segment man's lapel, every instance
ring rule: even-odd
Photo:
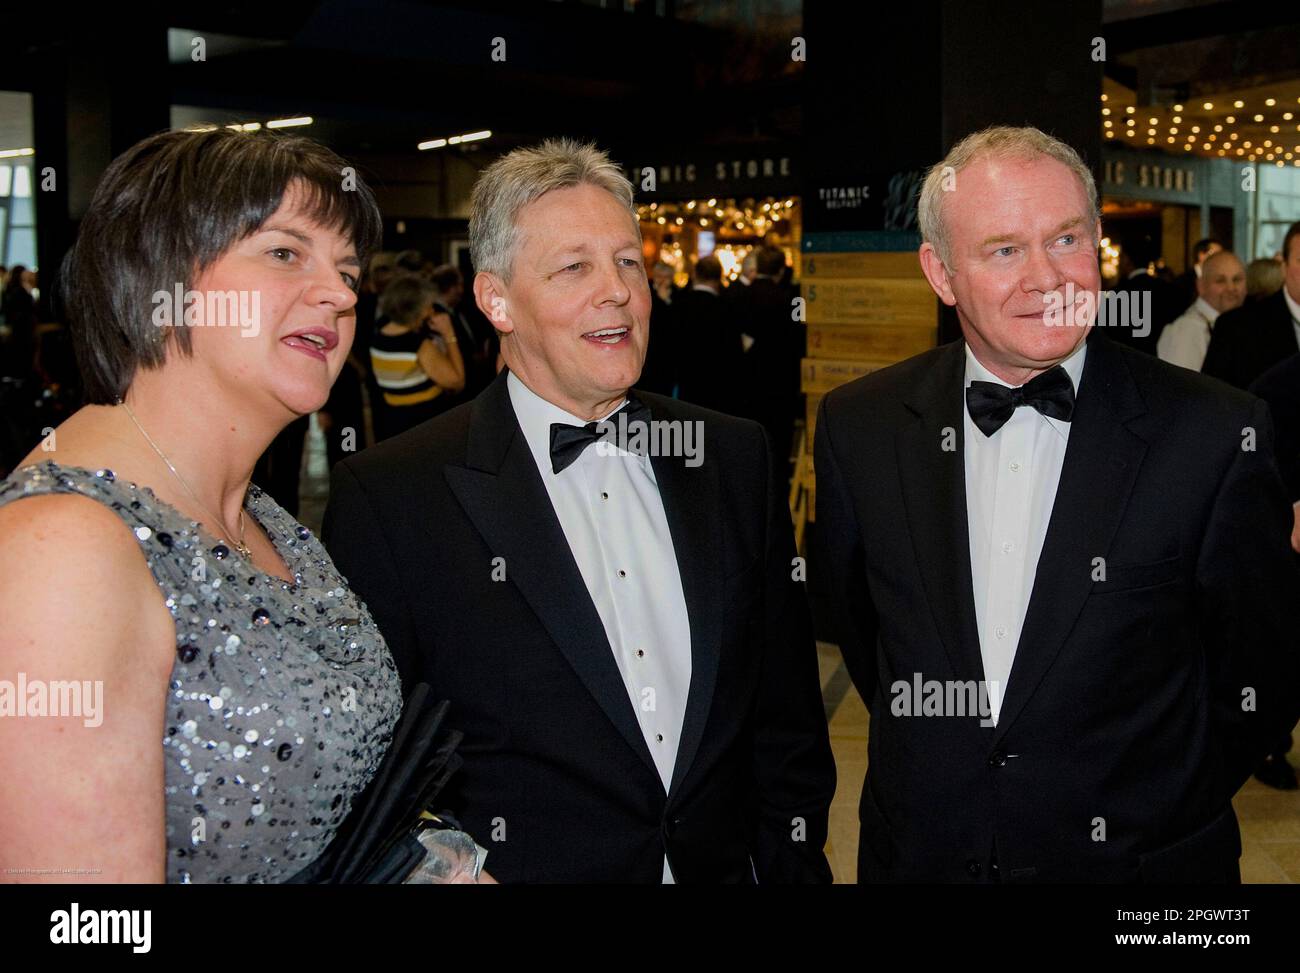
[[[916,418],[897,432],[896,449],[906,515],[926,596],[956,679],[963,681],[984,678],[977,629],[970,558],[964,460],[964,342],[957,341],[942,348],[933,366],[904,401]]]
[[[496,380],[473,401],[465,466],[446,466],[444,473],[448,484],[495,557],[503,557],[507,582],[515,585],[579,677],[630,746],[659,778],[601,622],[515,415],[503,370]]]
[[[721,487],[716,463],[709,463],[708,428],[700,445],[703,464],[691,468],[682,456],[652,456],[651,461],[670,531],[684,594],[690,629],[692,670],[683,724],[670,791],[670,798],[692,763],[700,744],[713,701],[724,621],[722,611],[723,582],[720,555],[722,546]],[[657,403],[650,408],[654,420],[674,419]],[[656,397],[638,393],[646,403],[655,402]]]
[[[1126,427],[1128,422],[1146,412],[1143,400],[1119,349],[1112,340],[1095,332],[1091,334],[1062,470],[1022,632],[999,717],[995,741],[1004,736],[1060,652],[1093,585],[1096,558],[1107,558],[1146,451],[1147,443]]]

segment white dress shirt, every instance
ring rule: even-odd
[[[1203,365],[1214,325],[1219,314],[1204,298],[1199,297],[1181,316],[1167,325],[1161,332],[1157,345],[1158,357],[1167,362],[1199,372]]]
[[[969,539],[974,601],[984,673],[994,722],[998,719],[1025,618],[1057,490],[1071,424],[1046,417],[1028,405],[1015,410],[1011,418],[990,438],[980,431],[964,408],[964,455]],[[1008,385],[983,367],[967,345],[964,387],[976,380]],[[1062,365],[1078,391],[1086,353],[1086,341]]]
[[[591,444],[560,474],[553,473],[550,455],[550,426],[554,421],[583,427],[587,422],[540,397],[511,372],[506,379],[512,405],[601,623],[666,793],[670,787],[680,740],[692,671],[690,624],[675,551],[650,457]],[[674,881],[665,855],[663,882]]]

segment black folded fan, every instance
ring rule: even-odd
[[[464,734],[441,727],[450,701],[433,701],[429,685],[417,684],[405,703],[391,743],[371,783],[356,802],[328,848],[316,860],[286,881],[291,884],[399,884],[427,854],[412,832],[423,810],[430,810],[439,793],[463,761],[455,752]]]

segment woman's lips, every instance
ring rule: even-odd
[[[309,340],[298,335],[292,335],[282,339],[282,343],[303,353],[324,362],[328,360],[324,348]]]

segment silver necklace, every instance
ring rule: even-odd
[[[172,463],[141,425],[131,409],[120,397],[116,403],[121,405],[142,435],[201,510],[212,517],[211,512],[200,500]],[[243,557],[251,560],[251,551],[245,543],[245,522],[242,506],[239,512],[239,526],[240,538],[238,542],[233,541],[225,529],[223,519],[213,516],[213,523],[221,534],[236,550]]]

